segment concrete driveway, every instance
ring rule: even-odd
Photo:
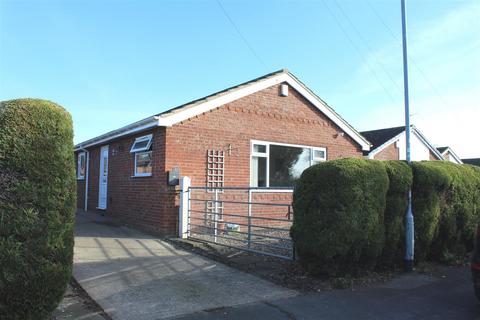
[[[109,219],[94,213],[78,212],[76,218],[74,268],[74,277],[92,298],[114,319],[163,319],[208,310],[264,301],[271,301],[296,295],[295,291],[285,289],[253,276],[230,268],[194,254],[176,249],[165,242],[132,229],[116,225]]]

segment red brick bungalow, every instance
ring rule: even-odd
[[[370,147],[370,143],[323,101],[287,70],[281,70],[177,107],[81,143],[75,146],[75,153],[78,165],[77,208],[103,210],[127,223],[149,231],[165,234],[176,234],[178,219],[178,186],[169,184],[169,172],[179,172],[179,176],[190,176],[193,186],[225,187],[230,186],[276,187],[291,186],[294,179],[307,167],[317,162],[344,157],[361,157]],[[283,157],[292,153],[297,155],[293,167],[286,167]],[[215,166],[217,170],[208,170],[209,166]]]

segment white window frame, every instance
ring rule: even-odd
[[[266,184],[265,188],[270,188],[270,164],[269,160],[270,150],[270,145],[304,148],[310,149],[310,166],[314,165],[315,163],[327,161],[327,147],[316,147],[304,145],[292,144],[276,142],[268,141],[254,140],[250,140],[250,164],[249,162],[250,169],[250,187],[256,187],[253,184],[253,170],[252,163],[253,157],[261,157],[266,158]],[[254,145],[262,145],[266,146],[266,152],[264,153],[254,151]],[[314,152],[315,150],[323,151],[325,156],[322,158],[314,158]],[[290,190],[284,192],[291,192]],[[276,191],[282,191],[280,189]]]
[[[150,149],[152,142],[153,135],[151,134],[143,136],[140,137],[137,137],[132,145],[130,152],[131,153],[136,153],[140,152],[147,151]],[[145,142],[143,141],[148,141],[147,145],[145,147],[135,148],[135,145],[140,142]]]
[[[86,165],[86,152],[80,152],[79,154],[78,152],[77,163],[77,180],[83,180],[85,179]],[[85,170],[83,176],[81,173],[81,158],[83,158]]]
[[[144,153],[150,153],[151,155],[151,160],[152,158],[152,151],[150,150],[151,151],[146,151],[136,152],[134,155],[134,177],[147,177],[152,176],[152,173],[137,173],[137,156]],[[151,165],[153,172],[153,162]]]

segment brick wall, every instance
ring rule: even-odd
[[[398,160],[399,158],[399,148],[396,147],[396,143],[391,143],[390,145],[385,148],[374,156],[374,159],[379,160]]]
[[[166,132],[166,170],[176,166],[180,168],[181,175],[191,177],[193,186],[206,186],[206,172],[207,150],[225,150],[225,187],[248,187],[250,183],[250,140],[256,140],[327,148],[327,160],[351,156],[362,157],[361,148],[347,135],[341,135],[342,130],[321,113],[291,87],[287,98],[279,96],[279,86],[275,86],[230,103],[211,111],[168,128]],[[285,218],[288,211],[287,207],[253,206],[254,214]],[[261,202],[291,202],[291,194],[256,194],[253,200]],[[237,212],[242,215],[246,213],[247,207],[243,205],[224,204],[224,212]],[[242,223],[242,218],[226,217],[227,221]],[[199,210],[203,210],[204,203],[191,204]],[[226,194],[221,197],[226,199]]]
[[[221,107],[166,129],[166,170],[179,165],[181,174],[192,177],[192,185],[198,186],[205,185],[206,179],[206,153],[208,149],[225,150],[225,186],[249,186],[250,176],[250,140],[260,140],[283,143],[297,144],[327,148],[327,160],[351,156],[361,157],[362,153],[359,145],[346,135],[342,136],[339,128],[292,88],[289,88],[289,94],[286,98],[279,96],[279,84],[238,100]],[[227,152],[230,144],[232,153]]]
[[[290,88],[288,97],[279,97],[279,86],[274,86],[230,103],[211,111],[170,127],[153,129],[153,177],[133,177],[134,155],[130,153],[130,148],[135,138],[151,132],[147,132],[114,141],[109,143],[108,197],[107,214],[115,216],[132,225],[150,231],[166,234],[176,234],[178,219],[178,187],[167,187],[167,172],[177,165],[180,169],[180,176],[191,176],[193,186],[206,186],[206,173],[207,149],[225,150],[225,186],[249,186],[250,176],[250,139],[296,144],[327,148],[327,160],[351,156],[362,157],[361,147],[346,135],[341,135],[342,131],[292,88]],[[98,206],[98,187],[99,147],[90,149],[89,210]],[[78,188],[82,190],[82,182],[78,181]],[[79,207],[83,207],[83,200],[78,202]]]

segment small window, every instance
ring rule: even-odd
[[[151,176],[152,174],[152,151],[148,151],[146,152],[139,152],[135,153],[135,176]]]
[[[78,180],[82,180],[85,178],[86,162],[86,153],[84,152],[82,152],[78,154],[77,165],[77,178]]]
[[[149,135],[148,135],[136,138],[131,148],[130,152],[133,153],[137,152],[146,151],[150,149],[152,141],[152,134],[151,134]]]
[[[265,154],[267,152],[266,147],[266,145],[254,144],[253,148],[253,152],[256,153]]]
[[[313,149],[313,162],[316,163],[326,161],[326,149],[322,148],[318,148],[320,149]]]

